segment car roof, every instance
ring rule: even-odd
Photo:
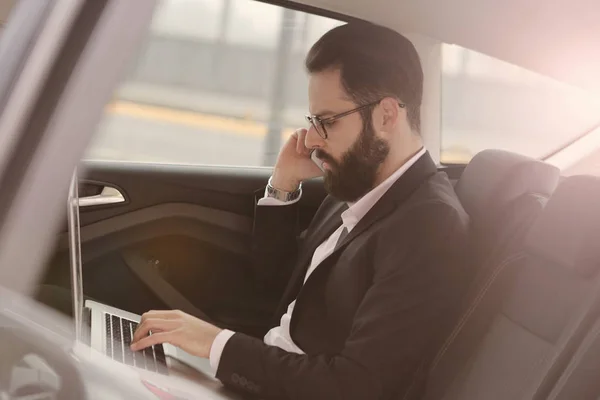
[[[420,34],[443,42],[462,46],[577,86],[600,93],[600,2],[596,0],[530,0],[526,1],[518,0],[401,0],[299,0],[297,3],[354,17],[387,26],[400,32]]]

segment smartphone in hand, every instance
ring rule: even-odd
[[[316,152],[316,150],[312,150],[310,154],[310,157],[313,162],[318,166],[321,171],[325,172],[325,171],[322,165],[323,163],[323,161],[318,158]]]

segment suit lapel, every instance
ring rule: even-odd
[[[311,236],[309,240],[305,244],[303,251],[303,253],[299,259],[299,263],[303,265],[310,263],[315,250],[326,240],[327,240],[332,233],[339,228],[342,223],[341,214],[348,209],[348,205],[345,203],[339,202],[332,207],[332,208],[324,217],[321,222],[312,229]]]
[[[310,231],[310,236],[305,243],[300,254],[295,268],[282,298],[282,302],[279,307],[280,311],[285,310],[289,304],[297,295],[304,282],[305,276],[315,251],[342,223],[341,215],[348,207],[346,203],[338,202],[326,214]]]

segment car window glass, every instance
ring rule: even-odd
[[[308,109],[307,78],[304,68],[304,56],[314,42],[327,31],[343,23],[333,19],[250,0],[162,0],[157,8],[148,37],[107,109],[98,132],[84,159],[163,163],[248,166],[272,166],[281,145],[294,129],[307,126],[304,117]],[[282,81],[281,87],[274,87],[277,81]]]
[[[442,72],[441,163],[466,163],[479,151],[490,148],[502,149],[515,152],[536,158],[543,158],[563,147],[600,124],[600,100],[581,90],[486,55],[454,45],[444,44],[442,48]]]
[[[337,20],[251,0],[161,0],[146,40],[107,109],[104,120],[84,159],[184,164],[248,166],[270,166],[274,164],[279,147],[294,129],[307,126],[304,117],[308,107],[306,74],[303,65],[304,58],[311,45],[328,30],[343,23]],[[504,149],[541,159],[567,145],[600,123],[600,100],[578,89],[477,52],[454,45],[442,44],[440,132],[427,132],[441,137],[441,163],[467,163],[477,152],[489,148]]]

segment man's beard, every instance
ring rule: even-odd
[[[324,182],[326,191],[331,195],[341,201],[355,202],[374,188],[378,169],[389,153],[389,144],[381,138],[377,137],[372,126],[372,122],[369,117],[365,122],[358,138],[348,151],[344,153],[340,162],[318,149],[317,156],[328,164],[330,169],[324,173]]]

